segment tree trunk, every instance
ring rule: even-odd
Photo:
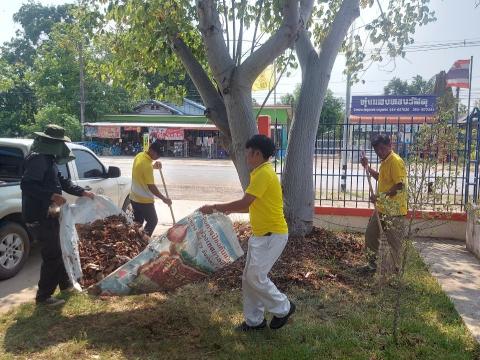
[[[322,44],[320,52],[317,54],[306,30],[300,31],[296,43],[296,50],[302,70],[302,85],[298,103],[289,137],[283,181],[283,188],[285,199],[285,212],[290,234],[303,236],[310,232],[313,224],[315,193],[313,181],[313,162],[316,136],[320,115],[335,59],[350,26],[354,20],[360,14],[359,0],[343,0],[328,34]],[[301,14],[309,14],[311,10],[311,2],[305,1]]]
[[[314,201],[315,197],[313,179],[313,161],[316,136],[320,115],[328,85],[328,78],[323,72],[316,54],[312,53],[308,60],[305,69],[306,75],[302,83],[298,105],[295,111],[295,117],[290,132],[283,178],[283,185],[285,208],[285,214],[289,227],[289,234],[303,236],[311,231],[313,224]]]
[[[253,107],[252,103],[251,90],[242,86],[236,82],[234,76],[234,80],[228,90],[228,94],[224,94],[224,100],[227,111],[229,125],[231,133],[231,140],[230,155],[238,173],[242,187],[245,190],[249,183],[250,177],[250,172],[247,166],[245,158],[245,144],[247,140],[258,132],[253,112]]]

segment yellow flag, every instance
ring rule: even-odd
[[[254,91],[271,90],[274,85],[273,67],[274,66],[270,65],[261,73],[255,81],[253,85],[252,90]]]

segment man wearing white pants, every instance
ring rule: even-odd
[[[275,145],[271,139],[263,135],[254,135],[246,144],[246,160],[251,172],[250,183],[242,199],[228,203],[203,206],[200,210],[204,213],[211,213],[216,210],[224,213],[243,212],[249,212],[253,235],[249,240],[246,262],[242,278],[243,307],[245,321],[236,329],[240,331],[260,330],[266,327],[267,322],[264,316],[265,310],[274,315],[270,323],[270,329],[278,329],[284,326],[295,311],[295,305],[289,300],[285,294],[281,293],[268,277],[269,272],[283,251],[288,239],[288,229],[283,212],[283,199],[281,187],[277,176],[268,159],[275,154]]]
[[[252,236],[249,240],[247,256],[245,267],[242,278],[242,286],[244,314],[247,325],[254,326],[262,323],[264,319],[264,310],[281,317],[288,313],[290,309],[290,304],[286,295],[280,292],[268,277],[268,274],[276,261],[281,254],[288,240],[288,235],[284,234],[273,234],[267,237],[260,237]]]

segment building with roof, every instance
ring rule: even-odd
[[[181,157],[224,158],[228,156],[226,150],[222,147],[219,129],[204,115],[206,107],[189,99],[183,99],[183,103],[179,105],[155,100],[149,100],[141,102],[134,107],[131,113],[102,115],[97,121],[92,121],[84,123],[84,134],[88,141],[84,144],[103,154],[120,154],[133,155],[155,140],[161,141],[163,148],[162,156]],[[254,115],[266,121],[267,132],[273,136],[279,148],[286,148],[287,131],[292,115],[291,106],[267,106],[261,109],[258,107],[254,109]]]

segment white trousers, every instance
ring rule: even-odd
[[[242,278],[243,309],[246,323],[250,326],[258,326],[264,319],[264,311],[266,310],[279,318],[287,315],[290,309],[290,303],[285,294],[281,293],[268,277],[268,273],[283,251],[286,245],[288,238],[288,234],[271,234],[273,235],[260,237],[252,236],[249,240],[246,262]]]

